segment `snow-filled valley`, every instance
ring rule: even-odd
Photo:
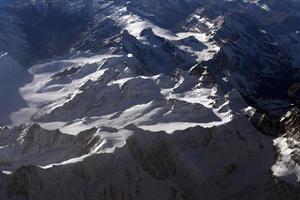
[[[300,25],[299,17],[300,1],[287,0],[285,7],[276,0],[272,1],[158,0],[119,0],[115,1],[95,0],[10,0],[0,5],[0,200],[119,200],[123,199],[176,200],[197,199],[210,200],[269,200],[298,200],[300,196],[299,188],[300,178],[300,116],[299,112],[300,98],[300,71],[298,49]]]

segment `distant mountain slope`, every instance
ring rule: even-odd
[[[0,97],[1,95],[0,102],[0,111],[1,109],[0,122],[5,123],[11,122],[9,118],[10,114],[27,105],[27,102],[23,98],[19,92],[20,88],[32,80],[32,75],[28,72],[27,72],[25,68],[20,65],[11,57],[6,53],[0,54]]]

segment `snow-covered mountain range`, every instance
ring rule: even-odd
[[[0,2],[0,199],[7,200],[78,200],[163,199],[246,200],[273,200],[300,199],[300,163],[300,112],[300,1],[289,0],[146,0],[11,0]]]

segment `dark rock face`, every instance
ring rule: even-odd
[[[298,108],[296,107],[292,109],[282,118],[281,123],[283,124],[284,130],[286,134],[286,136],[292,138],[297,141],[300,141],[300,112]]]
[[[289,89],[288,92],[288,96],[291,101],[297,106],[298,106],[299,109],[300,105],[300,82],[295,82],[297,83],[292,84]]]
[[[165,28],[171,28],[173,27],[184,18],[188,16],[196,7],[199,4],[195,2],[189,2],[185,0],[168,0],[164,1],[156,0],[147,0],[145,1],[130,1],[128,5],[129,11],[140,14],[142,16]]]
[[[299,78],[294,76],[300,69],[293,66],[291,56],[289,55],[289,51],[279,39],[261,30],[244,15],[240,15],[230,14],[215,21],[216,30],[212,33],[215,40],[220,43],[222,47],[218,54],[212,59],[203,63],[203,65],[207,65],[216,73],[229,74],[230,78],[233,79],[240,92],[245,96],[250,97],[254,101],[261,98],[287,99],[287,93],[289,86]]]
[[[121,36],[121,45],[122,49],[129,53],[133,54],[138,61],[144,66],[140,68],[144,73],[149,74],[157,74],[161,73],[170,74],[177,67],[182,69],[187,70],[197,62],[194,57],[188,53],[179,48],[174,44],[170,41],[164,38],[155,35],[151,29],[146,29],[140,33],[142,37],[144,37],[148,44],[144,44],[131,35],[126,31],[123,32]]]
[[[84,14],[84,8],[77,11],[76,14],[66,14],[66,11],[61,8],[62,5],[49,3],[45,5],[35,5],[20,1],[16,1],[17,6],[13,6],[8,9],[8,14],[16,16],[20,19],[20,24],[19,26],[26,37],[26,40],[29,47],[29,56],[31,57],[27,64],[27,66],[41,60],[47,59],[55,56],[59,56],[68,53],[74,43],[80,40],[82,34],[86,29],[86,25],[88,22],[88,16]]]
[[[21,167],[7,177],[0,177],[0,181],[5,180],[5,187],[0,189],[5,189],[8,199],[37,199],[42,198],[46,200],[62,198],[66,199],[81,198],[89,200],[104,199],[129,199],[136,198],[151,199],[155,198],[178,199],[198,199],[202,196],[209,200],[217,194],[225,199],[239,199],[232,194],[232,190],[239,183],[243,184],[244,180],[234,180],[234,176],[245,173],[249,170],[249,166],[242,163],[246,162],[251,166],[251,160],[263,160],[263,154],[270,155],[271,145],[265,138],[256,138],[263,148],[256,144],[247,150],[240,149],[240,154],[235,153],[242,146],[255,139],[241,130],[240,136],[230,140],[231,136],[236,135],[235,127],[216,127],[209,129],[195,127],[169,135],[162,132],[148,132],[129,125],[127,129],[134,133],[127,141],[126,145],[118,149],[113,153],[88,155],[82,162],[76,162],[44,169],[34,166],[27,166]],[[249,196],[258,196],[263,193],[268,197],[274,193],[264,192],[265,188],[264,183],[268,177],[267,173],[256,179],[245,181],[255,187],[244,190],[244,186],[238,189],[240,193],[240,199],[245,199]],[[271,155],[263,162],[256,163],[262,168],[253,172],[259,174],[261,169],[266,172],[273,159]],[[214,159],[204,163],[198,162],[192,158],[196,156],[206,160],[210,154]],[[81,137],[95,134],[93,130],[88,133],[80,133]],[[41,131],[42,129],[34,125],[29,131]],[[215,134],[217,129],[229,134]],[[229,191],[223,191],[224,184],[228,184]],[[215,163],[219,163],[218,169],[211,168]],[[103,131],[111,131],[104,127]],[[218,157],[221,154],[228,157]],[[229,162],[222,162],[225,158]],[[211,177],[208,182],[206,176]],[[224,145],[225,143],[236,145]],[[208,152],[208,156],[202,152]],[[86,140],[88,144],[92,141]],[[204,170],[208,174],[203,174]],[[119,131],[110,133],[115,134]]]
[[[28,52],[30,47],[26,40],[26,36],[19,25],[21,22],[17,17],[12,15],[8,15],[4,12],[1,10],[4,9],[0,7],[0,32],[1,30],[0,39],[0,51],[2,54],[2,51],[7,52],[18,61],[21,63],[25,63],[29,62],[29,54]]]
[[[291,86],[300,81],[298,56],[294,54],[299,51],[297,47],[297,37],[295,33],[300,25],[300,21],[292,20],[299,18],[298,12],[299,2],[287,1],[285,3],[277,1],[260,1],[260,9],[258,5],[247,3],[240,1],[225,2],[221,1],[216,2],[212,1],[211,3],[201,4],[197,10],[180,25],[184,24],[183,28],[185,31],[192,30],[199,30],[210,36],[211,40],[217,42],[221,49],[211,59],[203,61],[200,65],[207,66],[212,73],[220,76],[229,78],[231,82],[252,105],[257,105],[261,99],[279,99],[285,101],[288,99],[288,91]],[[200,22],[193,15],[195,14],[206,19]],[[291,29],[286,29],[290,24],[294,24]],[[213,27],[209,27],[206,22],[212,23]],[[281,27],[280,31],[275,31],[276,27]],[[259,109],[266,109],[264,106]]]
[[[267,135],[274,137],[276,137],[280,135],[284,132],[282,126],[278,117],[272,116],[259,111],[260,110],[253,109],[246,112],[246,115],[254,126],[261,132]]]

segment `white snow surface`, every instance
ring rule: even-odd
[[[295,153],[295,149],[290,148],[290,146],[288,142],[295,146],[299,145],[299,142],[293,141],[288,141],[288,139],[282,136],[274,140],[274,146],[277,147],[279,155],[280,155],[276,163],[271,167],[274,176],[278,177],[290,183],[297,185],[300,181],[300,166],[290,157]]]
[[[161,130],[154,127],[160,126],[162,130],[170,131],[167,126],[163,126],[163,124],[173,124],[179,129],[197,126],[210,127],[223,124],[231,120],[231,116],[227,101],[223,99],[224,103],[219,107],[224,107],[221,112],[219,108],[213,108],[213,96],[219,99],[223,98],[216,95],[216,87],[204,88],[199,85],[198,78],[189,75],[182,71],[182,80],[177,82],[170,77],[162,74],[148,77],[144,76],[132,76],[132,73],[125,70],[125,66],[113,66],[114,60],[131,59],[126,56],[106,55],[102,56],[87,58],[80,58],[69,60],[58,61],[33,67],[31,71],[34,75],[33,81],[20,89],[20,92],[29,105],[12,114],[11,118],[17,123],[27,117],[27,121],[30,122],[34,111],[34,120],[46,128],[54,129],[58,128],[67,133],[74,134],[86,129],[96,126],[110,126],[120,128],[124,127],[132,123],[147,129],[153,127],[153,130]],[[67,69],[72,69],[80,67],[80,69],[74,74],[61,77],[53,77],[57,74]],[[74,107],[71,109],[67,108],[70,106]],[[108,106],[105,102],[109,102]],[[185,116],[183,119],[181,115]]]

